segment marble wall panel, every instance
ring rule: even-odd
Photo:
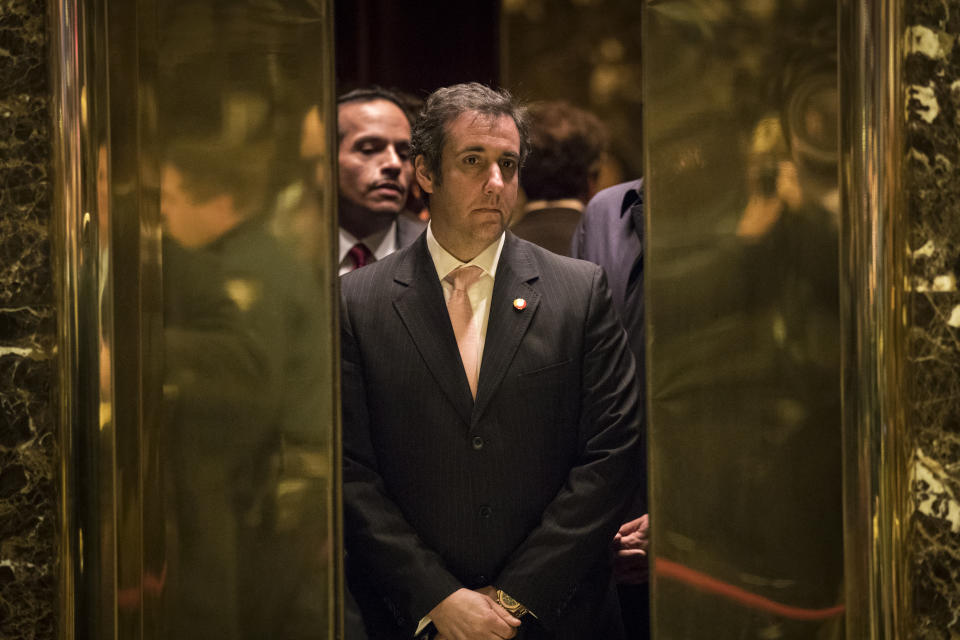
[[[935,0],[906,0],[905,5],[905,44],[904,85],[906,105],[906,156],[904,180],[910,255],[910,283],[908,329],[910,432],[912,513],[908,540],[909,582],[913,601],[909,624],[916,638],[928,640],[960,637],[960,403],[960,294],[956,287],[960,258],[960,121],[960,3]]]
[[[55,396],[57,380],[55,353],[56,325],[50,257],[49,232],[51,214],[49,98],[45,4],[44,0],[8,0],[0,4],[0,636],[7,640],[56,638],[58,467]]]

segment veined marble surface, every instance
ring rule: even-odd
[[[51,639],[56,637],[57,549],[56,541],[58,504],[56,420],[55,401],[56,370],[55,357],[56,323],[50,262],[49,230],[51,210],[49,98],[46,28],[46,3],[42,0],[10,0],[0,3],[0,639]]]
[[[907,345],[909,360],[906,376],[911,402],[908,414],[912,510],[908,540],[909,578],[913,606],[909,623],[915,638],[926,640],[960,638],[960,294],[956,288],[960,264],[960,110],[960,45],[960,4],[938,0],[907,0],[905,7],[905,59],[903,80],[906,102],[906,155],[904,185],[906,193],[909,249],[909,323]]]

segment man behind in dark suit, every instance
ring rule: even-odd
[[[603,124],[592,114],[563,101],[533,103],[530,108],[530,150],[521,175],[520,184],[527,198],[523,216],[511,226],[511,231],[518,236],[560,255],[569,255],[570,240],[586,203],[594,192],[602,157],[607,147],[607,135]]]
[[[400,97],[389,91],[378,88],[352,90],[338,99],[338,151],[339,271],[341,275],[379,259],[411,243],[422,231],[425,224],[414,217],[401,214],[408,200],[413,171],[410,155],[410,116]]]
[[[407,640],[420,633],[453,640],[481,638],[618,639],[623,635],[608,549],[640,477],[641,455],[639,400],[634,363],[600,267],[555,255],[504,231],[518,192],[518,174],[526,149],[524,113],[507,94],[473,83],[441,89],[429,97],[412,136],[417,180],[425,193],[432,213],[430,227],[409,247],[342,278],[343,487],[348,580],[371,638]]]
[[[599,264],[609,276],[614,305],[627,331],[630,347],[636,359],[641,392],[645,394],[645,340],[643,280],[643,249],[644,213],[643,180],[639,179],[610,187],[599,192],[588,204],[571,242],[570,255]],[[647,551],[649,546],[646,485],[645,480],[636,493],[627,523],[623,524],[615,539],[615,568],[626,630],[630,640],[644,640],[650,637],[648,564]]]

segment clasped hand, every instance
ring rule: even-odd
[[[476,591],[461,588],[443,600],[428,614],[438,632],[435,640],[490,640],[514,638],[521,621],[510,614],[494,600],[495,590],[491,587],[485,587]]]

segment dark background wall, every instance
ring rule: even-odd
[[[439,87],[465,81],[478,81],[491,84],[498,83],[499,53],[499,2],[495,0],[471,2],[451,2],[447,0],[422,0],[415,3],[397,2],[393,0],[337,0],[335,5],[336,39],[336,69],[339,93],[361,85],[373,84],[399,89],[422,97]]]
[[[51,215],[50,162],[50,127],[46,21],[46,3],[42,0],[13,0],[0,4],[0,638],[48,640],[56,637],[58,487],[55,394],[58,387],[55,352],[56,325],[49,239]]]

